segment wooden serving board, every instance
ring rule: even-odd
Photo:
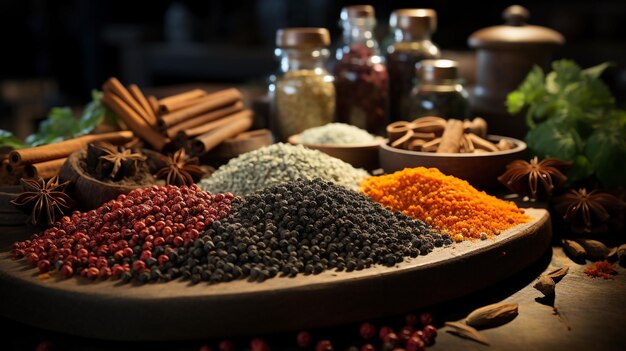
[[[208,338],[256,334],[328,326],[402,313],[459,297],[488,286],[517,272],[539,259],[551,244],[551,228],[548,211],[537,209],[525,209],[532,219],[529,223],[515,227],[492,240],[459,243],[404,262],[394,267],[378,266],[350,273],[329,271],[316,275],[269,279],[263,283],[240,281],[210,285],[202,283],[193,285],[180,281],[142,285],[122,284],[118,281],[86,281],[80,278],[64,279],[53,278],[41,279],[36,269],[28,267],[23,260],[15,261],[10,258],[9,249],[12,241],[29,237],[24,231],[0,236],[0,313],[8,318],[39,327],[87,337],[121,340],[163,340]]]

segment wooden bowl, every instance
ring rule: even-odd
[[[345,162],[350,164],[354,167],[369,170],[377,169],[380,167],[379,158],[379,150],[380,146],[386,143],[386,139],[378,136],[372,143],[356,144],[305,144],[298,141],[299,134],[289,136],[288,141],[291,144],[296,145],[300,144],[308,148],[318,150],[331,156],[340,159]]]
[[[11,200],[24,191],[22,185],[8,185],[4,186],[0,186],[0,226],[24,225],[29,217],[29,216],[10,203]]]
[[[148,186],[148,185],[119,184],[100,181],[86,172],[81,164],[86,154],[86,149],[82,149],[71,154],[66,161],[59,172],[59,178],[61,182],[70,181],[70,185],[67,191],[81,209],[86,210],[94,209],[106,202],[116,198],[121,194],[127,194],[136,189]],[[157,153],[149,150],[143,150],[144,153],[148,158],[151,171],[155,163]]]
[[[487,139],[496,143],[502,139],[508,140],[515,145],[513,149],[502,151],[483,153],[441,153],[410,151],[391,147],[385,143],[380,148],[380,160],[381,166],[386,173],[392,173],[403,169],[423,166],[427,168],[438,168],[442,173],[466,180],[475,187],[482,188],[492,188],[500,186],[497,177],[504,173],[506,165],[515,159],[524,159],[527,146],[523,141],[512,138],[494,135],[488,135]]]

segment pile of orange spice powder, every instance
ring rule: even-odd
[[[407,215],[421,220],[450,235],[455,242],[470,238],[489,238],[517,225],[528,221],[529,217],[512,202],[499,199],[476,189],[467,182],[455,177],[445,175],[435,168],[418,167],[405,169],[391,174],[367,178],[360,184],[362,192],[369,196],[375,201],[392,210],[401,212]]]

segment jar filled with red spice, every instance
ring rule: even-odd
[[[437,16],[435,10],[429,9],[399,9],[392,13],[390,19],[390,25],[393,31],[394,41],[387,49],[387,67],[389,75],[390,93],[390,121],[410,120],[410,93],[415,83],[415,67],[418,62],[425,59],[436,59],[440,57],[440,50],[431,40],[431,35],[435,32],[437,24]]]
[[[388,92],[388,76],[383,57],[380,54],[379,46],[374,34],[376,20],[373,7],[369,5],[355,5],[342,8],[340,23],[343,29],[342,41],[336,53],[336,61],[334,69],[336,96],[336,117],[337,121],[353,125],[366,130],[371,133],[382,135],[387,122]]]

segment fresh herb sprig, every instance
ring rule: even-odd
[[[614,188],[626,185],[626,128],[626,111],[617,108],[612,94],[600,77],[603,71],[611,65],[607,62],[587,69],[582,69],[571,60],[553,61],[551,73],[545,74],[540,67],[535,66],[520,86],[508,95],[506,104],[510,113],[515,114],[526,108],[526,122],[529,128],[526,139],[530,152],[541,158],[554,157],[574,163],[567,175],[570,183],[595,178],[603,187]]]
[[[89,133],[95,129],[98,125],[106,120],[114,120],[114,116],[101,102],[103,92],[95,90],[92,93],[92,101],[87,104],[84,109],[81,117],[77,118],[71,108],[67,107],[55,107],[51,109],[47,118],[40,123],[37,132],[28,136],[23,142],[5,130],[0,130],[0,146],[7,146],[15,149],[38,146],[57,142]]]

